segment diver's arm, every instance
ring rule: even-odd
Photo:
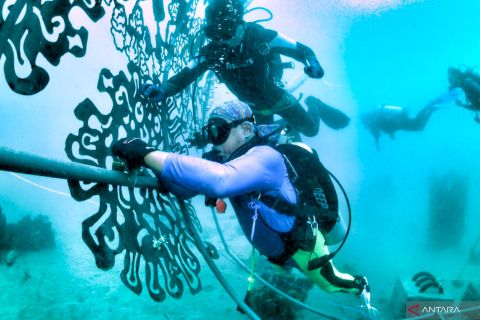
[[[168,188],[173,184],[196,193],[218,198],[229,197],[253,191],[279,189],[281,188],[286,169],[281,155],[271,147],[262,146],[254,148],[243,156],[223,164],[199,158],[176,154],[155,153],[159,158],[155,158],[154,152],[145,157],[146,164],[155,171],[157,175],[161,175],[162,183]],[[159,161],[162,165],[157,165]]]
[[[151,169],[160,182],[161,188],[173,194],[179,198],[184,200],[192,198],[200,193],[195,190],[176,183],[173,181],[166,179],[164,179],[162,175],[164,164],[166,160],[170,153],[157,150],[153,152],[149,153],[144,157],[144,161],[146,166]]]
[[[161,173],[163,169],[164,163],[169,154],[168,152],[160,151],[155,151],[147,154],[144,158],[145,164],[150,168],[156,171]]]
[[[165,92],[165,96],[168,97],[175,95],[183,90],[200,76],[207,70],[207,65],[206,60],[203,56],[192,60],[187,66],[183,68],[180,72],[173,76],[164,83],[162,84],[162,88]]]
[[[303,63],[306,63],[308,57],[316,59],[315,55],[312,49],[284,35],[279,32],[276,37],[269,43],[270,48],[275,52],[294,58],[294,59]]]
[[[273,52],[279,53],[283,55],[288,56],[294,59],[303,63],[308,68],[314,67],[319,68],[319,74],[314,77],[319,78],[323,77],[324,72],[313,50],[309,47],[299,42],[295,41],[280,33],[278,33],[276,37],[271,41],[270,41],[269,45]]]

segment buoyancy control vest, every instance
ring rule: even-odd
[[[325,233],[329,232],[338,220],[338,200],[334,185],[328,172],[321,162],[316,151],[303,143],[294,142],[290,143],[276,145],[275,149],[281,153],[284,158],[290,180],[296,191],[297,197],[297,203],[294,205],[290,204],[283,200],[266,195],[259,197],[261,201],[280,212],[293,215],[297,217],[314,217],[321,231]]]
[[[281,213],[296,216],[296,222],[292,231],[285,235],[288,241],[295,243],[297,247],[307,251],[313,250],[315,238],[312,228],[317,227],[325,235],[333,228],[340,219],[337,194],[329,172],[322,164],[316,151],[305,144],[296,142],[276,144],[257,137],[234,152],[228,160],[232,160],[244,154],[254,147],[260,145],[268,145],[274,148],[283,156],[290,181],[295,189],[297,197],[297,204],[292,204],[280,198],[273,196],[256,192],[252,193],[252,197]]]
[[[288,244],[285,253],[278,257],[269,257],[269,261],[276,264],[283,265],[297,249],[311,252],[315,247],[316,228],[322,232],[327,245],[334,244],[341,242],[335,251],[319,258],[312,259],[309,263],[309,270],[319,268],[335,256],[341,249],[345,243],[348,236],[351,223],[351,213],[349,201],[345,191],[338,180],[323,166],[316,151],[305,144],[296,142],[277,144],[278,139],[283,127],[276,125],[257,126],[257,133],[256,137],[236,150],[229,158],[227,162],[243,155],[255,146],[268,145],[274,148],[283,155],[290,180],[297,193],[297,203],[293,205],[282,199],[272,196],[257,193],[252,194],[252,198],[258,199],[268,206],[279,212],[296,216],[295,224],[291,231],[282,235]],[[343,193],[347,204],[349,217],[347,226],[345,226],[339,213],[338,198],[332,179],[333,178]],[[213,150],[204,154],[204,158],[218,162],[223,162]],[[217,201],[206,196],[205,205],[212,206]],[[335,240],[328,244],[329,232],[334,236]],[[264,131],[261,135],[258,131]]]
[[[327,238],[329,232],[337,225],[342,224],[339,213],[338,198],[334,185],[329,172],[322,164],[316,151],[303,143],[294,142],[274,146],[275,149],[281,153],[284,158],[290,180],[297,194],[297,203],[293,205],[281,199],[267,195],[261,195],[259,200],[268,206],[280,212],[291,215],[296,217],[295,225],[291,231],[284,235],[285,240],[291,244],[288,247],[290,255],[298,249],[306,251],[312,251],[315,245],[317,229]],[[341,234],[342,241],[346,239],[342,229]]]
[[[284,157],[290,179],[297,193],[297,204],[289,211],[297,217],[294,228],[286,235],[285,240],[291,243],[287,250],[286,255],[294,253],[297,248],[309,252],[315,249],[316,227],[320,230],[328,243],[328,233],[337,234],[340,230],[342,240],[336,250],[327,255],[309,260],[308,265],[308,270],[320,268],[336,255],[342,248],[348,236],[351,223],[351,211],[347,195],[340,183],[322,164],[316,151],[303,143],[294,142],[287,144],[280,144],[275,147]],[[348,225],[345,229],[339,212],[338,199],[332,179],[333,177],[345,197],[349,215]],[[277,210],[281,211],[281,200],[271,204],[277,206]]]

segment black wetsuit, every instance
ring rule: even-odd
[[[464,92],[469,104],[463,106],[466,108],[475,111],[480,111],[480,77],[477,77],[472,74],[467,73],[460,86],[460,87]]]
[[[272,122],[274,113],[280,115],[299,131],[308,136],[315,136],[318,132],[320,118],[317,108],[310,108],[307,113],[296,99],[282,88],[279,84],[282,74],[279,68],[281,61],[280,54],[288,56],[304,63],[310,58],[315,56],[311,49],[298,43],[296,47],[286,46],[271,46],[271,42],[278,36],[278,32],[266,29],[256,23],[246,23],[243,38],[238,46],[232,47],[219,41],[212,41],[200,50],[200,56],[193,61],[193,66],[186,67],[163,84],[166,97],[175,95],[184,89],[207,70],[212,70],[216,75],[238,99],[249,104],[255,114],[257,123],[265,123]]]

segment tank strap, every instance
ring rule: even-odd
[[[269,195],[261,194],[259,198],[257,199],[259,200],[267,206],[281,213],[289,215],[296,215],[294,211],[297,207],[297,205],[291,204],[285,200],[282,199],[278,197]]]

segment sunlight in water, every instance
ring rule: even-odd
[[[406,5],[416,2],[420,2],[423,0],[341,0],[340,3],[345,7],[358,12],[363,13],[371,13],[390,9],[394,9]]]

